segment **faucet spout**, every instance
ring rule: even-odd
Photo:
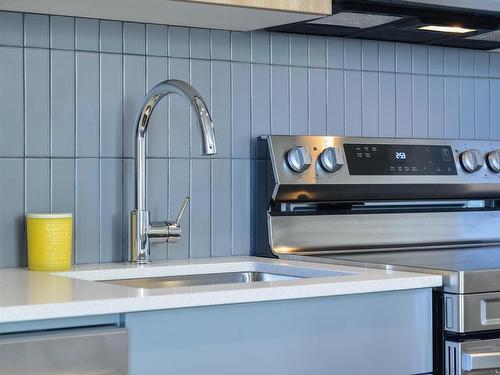
[[[131,253],[130,260],[139,263],[149,263],[150,241],[172,241],[180,239],[180,226],[178,222],[149,223],[149,213],[146,209],[146,136],[150,117],[159,101],[167,95],[172,93],[180,95],[186,99],[194,110],[202,137],[202,155],[216,155],[216,143],[213,123],[205,101],[195,88],[182,80],[166,80],[153,87],[147,95],[137,119],[135,134],[135,167],[136,181],[135,185],[136,191],[136,209],[131,212]]]
[[[157,104],[167,95],[173,93],[178,94],[186,99],[194,110],[200,129],[202,136],[202,154],[207,155],[212,155],[216,154],[216,144],[214,126],[210,114],[202,97],[194,87],[184,81],[178,80],[167,80],[158,84],[150,90],[145,100],[141,111],[137,119],[136,134],[135,162],[136,166],[136,206],[137,210],[145,210],[146,202],[146,178],[145,174],[146,152],[145,148],[146,144],[145,140],[150,118]]]
[[[179,94],[189,102],[195,111],[202,135],[203,143],[203,148],[202,153],[205,155],[212,155],[216,154],[216,146],[214,128],[210,114],[202,97],[195,88],[186,82],[172,79],[161,82],[151,89],[146,98],[141,111],[138,116],[136,133],[137,137],[144,137],[146,133],[150,117],[156,105],[162,98],[171,93]]]

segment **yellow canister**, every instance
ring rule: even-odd
[[[67,270],[71,267],[72,251],[72,235],[73,223],[72,214],[36,214],[27,214],[27,230],[28,264],[29,270],[38,271],[58,271]]]

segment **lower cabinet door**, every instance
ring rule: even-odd
[[[0,336],[0,374],[17,375],[66,375],[71,374],[98,375],[128,375],[128,335],[126,329],[111,327],[100,327],[98,328],[89,328],[56,330],[43,332],[7,334]]]
[[[432,373],[432,295],[430,289],[403,291],[263,302],[178,309],[126,314],[125,324],[129,332],[130,355],[129,370],[131,375],[153,374],[172,375],[270,374],[277,375],[403,375]]]

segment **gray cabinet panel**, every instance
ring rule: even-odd
[[[356,295],[192,308],[126,314],[125,323],[129,331],[129,343],[130,347],[129,366],[130,374],[254,374],[258,373],[278,375],[329,374],[349,374],[394,375],[429,373],[432,369],[432,334],[431,289]]]

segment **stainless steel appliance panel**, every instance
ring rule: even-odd
[[[444,293],[444,309],[443,318],[444,329],[450,332],[463,333],[496,330],[500,330],[500,293],[457,294]]]
[[[272,136],[267,137],[275,181],[272,197],[273,201],[323,201],[395,199],[451,199],[459,197],[464,199],[500,197],[500,175],[489,169],[484,161],[490,152],[500,148],[500,142],[488,141],[446,140],[375,138],[306,136]],[[417,172],[413,173],[411,169],[390,175],[354,175],[349,173],[349,165],[344,148],[345,144],[359,144],[367,147],[367,151],[362,150],[362,157],[373,155],[378,145],[390,145],[431,147],[438,146],[451,149],[452,155],[448,155],[456,166],[457,174],[440,174],[422,175]],[[482,163],[474,173],[466,171],[461,163],[465,151],[477,151]],[[335,153],[329,152],[330,158],[335,154],[335,168],[331,169],[331,162],[327,164],[329,168],[323,168],[325,152],[333,149]]]
[[[373,267],[403,271],[409,271],[439,274],[443,275],[443,291],[449,293],[475,293],[500,292],[500,246],[483,246],[456,248],[445,247],[441,249],[404,249],[396,251],[385,251],[358,253],[340,253],[328,255],[302,256],[288,255],[288,257],[301,260]]]
[[[493,211],[472,211],[468,212],[430,212],[408,213],[331,215],[274,216],[269,214],[268,218],[270,246],[275,254],[290,253],[311,255],[317,253],[325,254],[352,251],[356,249],[374,249],[388,247],[409,246],[422,246],[450,244],[464,244],[500,242],[500,215]]]
[[[126,329],[111,327],[101,327],[97,328],[87,328],[49,331],[43,332],[11,334],[3,335],[0,339],[0,370],[1,374],[18,375],[66,375],[70,374],[101,375],[126,375],[128,371],[128,335]]]
[[[491,375],[500,373],[500,339],[493,339],[489,340],[482,340],[459,342],[447,341],[445,344],[445,375],[451,375],[473,374],[476,375]]]

